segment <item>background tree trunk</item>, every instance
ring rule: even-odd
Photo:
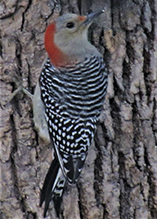
[[[157,218],[157,92],[157,0],[151,0],[58,0],[54,1],[46,0],[39,1],[33,0],[1,0],[0,5],[1,27],[1,41],[0,45],[1,53],[1,110],[1,179],[1,211],[0,218],[6,219],[10,218],[19,219],[42,219],[43,209],[39,207],[39,194],[47,171],[52,160],[51,146],[41,141],[34,129],[31,100],[20,92],[4,109],[2,105],[8,101],[11,94],[17,87],[16,80],[22,81],[23,86],[33,93],[39,76],[42,64],[46,56],[44,48],[44,34],[46,26],[56,17],[60,14],[71,12],[83,14],[105,7],[107,11],[97,19],[90,30],[89,37],[92,42],[104,56],[104,60],[108,63],[110,71],[108,92],[95,139],[95,143],[91,147],[83,170],[77,186],[67,188],[63,199],[61,219],[70,219],[144,219]],[[55,218],[52,204],[48,213],[48,218]]]

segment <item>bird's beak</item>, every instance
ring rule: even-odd
[[[87,15],[85,20],[84,20],[82,24],[88,26],[86,25],[91,24],[94,19],[100,15],[105,12],[105,9],[100,9],[102,10],[98,10],[94,12],[89,14],[90,15]]]

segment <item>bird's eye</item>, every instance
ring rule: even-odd
[[[67,28],[73,28],[75,25],[76,24],[72,22],[68,22],[66,25]]]

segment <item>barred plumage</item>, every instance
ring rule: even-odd
[[[96,125],[102,108],[107,86],[107,72],[103,60],[99,58],[92,56],[86,59],[84,63],[79,63],[72,67],[56,69],[51,63],[49,59],[47,59],[40,77],[41,96],[45,106],[46,118],[51,139],[53,143],[65,178],[71,183],[76,183],[82,169],[87,153],[88,149],[92,142],[96,128]]]
[[[93,56],[85,60],[85,64],[78,63],[74,68],[65,68],[57,69],[52,65],[48,59],[45,65],[41,74],[40,81],[40,85],[42,93],[42,99],[45,105],[46,109],[46,117],[48,124],[51,137],[54,143],[58,148],[61,152],[65,153],[78,154],[82,151],[82,152],[86,152],[88,147],[91,143],[95,129],[96,123],[100,114],[102,107],[107,86],[107,75],[105,67],[103,61],[99,58]],[[89,131],[89,136],[85,139],[90,139],[88,145],[86,142],[84,143],[85,147],[83,150],[81,146],[79,141],[76,145],[77,139],[75,135],[81,132],[83,130],[87,132]],[[68,135],[70,142],[70,146],[64,144],[64,140],[68,139]],[[73,79],[73,80],[69,78],[70,75]],[[100,67],[96,69],[97,65]],[[73,152],[73,147],[75,149]]]
[[[71,118],[78,118],[78,113],[81,118],[90,118],[100,114],[102,107],[102,103],[104,99],[104,95],[106,91],[107,83],[107,75],[105,67],[102,59],[93,56],[87,59],[86,59],[84,63],[79,63],[73,68],[61,68],[60,70],[51,65],[49,58],[47,61],[42,72],[40,80],[43,98],[47,101],[46,107],[52,107],[52,103],[56,100],[55,107],[59,106],[59,111],[61,116],[69,118],[69,114]]]
[[[41,108],[44,108],[44,115],[46,119],[49,135],[55,150],[55,157],[47,174],[41,191],[40,206],[45,202],[44,216],[45,216],[50,202],[52,198],[58,215],[59,214],[59,210],[66,182],[73,184],[77,182],[84,164],[89,148],[94,138],[97,124],[103,104],[107,87],[107,72],[106,67],[100,54],[95,47],[90,44],[87,39],[87,30],[92,19],[100,15],[104,10],[99,10],[87,16],[79,16],[72,14],[63,15],[48,27],[45,36],[45,48],[49,55],[43,67],[39,80],[39,84],[37,88],[41,94]],[[73,42],[76,47],[73,47]]]

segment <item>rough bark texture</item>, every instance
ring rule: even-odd
[[[34,129],[32,118],[32,109],[31,100],[20,92],[4,109],[3,105],[9,100],[11,94],[17,87],[17,81],[21,81],[24,87],[33,93],[44,60],[46,56],[43,43],[45,27],[59,14],[70,12],[85,14],[96,9],[106,7],[106,13],[102,14],[92,26],[89,37],[92,42],[104,56],[104,60],[108,63],[110,71],[108,92],[94,144],[90,148],[87,160],[79,181],[76,187],[68,188],[64,195],[61,215],[61,219],[145,219],[157,219],[157,88],[157,0],[151,0],[59,0],[54,1],[46,0],[39,1],[33,0],[1,0],[0,5],[1,29],[1,41],[0,45],[1,53],[1,81],[1,127],[1,159],[0,163],[1,167],[1,211],[0,218],[7,219],[38,219],[43,218],[43,209],[39,207],[39,194],[47,171],[52,159],[51,147],[40,140]],[[52,205],[48,213],[48,218],[56,218],[54,210]]]

